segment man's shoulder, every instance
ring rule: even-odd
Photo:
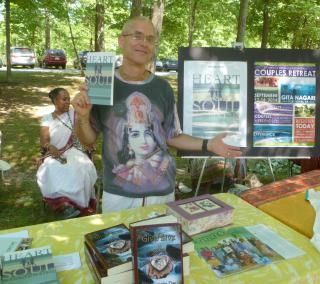
[[[154,81],[156,83],[168,88],[172,88],[171,87],[167,79],[164,78],[157,75],[153,74],[153,78],[154,77],[152,81]]]

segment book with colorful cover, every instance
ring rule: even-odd
[[[181,235],[181,225],[177,223],[172,223],[168,224],[155,224],[130,227],[132,234],[133,266],[134,271],[135,283],[183,283],[183,261]]]
[[[98,260],[102,263],[103,267],[107,270],[107,274],[110,275],[125,271],[132,269],[132,255],[131,248],[130,231],[124,224],[120,224],[115,226],[107,228],[97,231],[88,233],[84,236],[85,242],[90,248],[95,255]]]
[[[245,227],[235,227],[230,229],[220,228],[216,229],[193,236],[193,240],[195,244],[195,249],[201,259],[205,261],[213,272],[219,277],[224,277],[236,273],[261,266],[269,264],[274,261],[285,259],[274,250],[252,234]]]
[[[59,283],[57,276],[50,246],[43,247],[35,248],[4,254],[1,258],[1,264],[2,268],[1,283],[8,284],[22,284]]]
[[[85,75],[85,80],[88,87],[88,95],[92,104],[103,105],[113,105],[113,92],[114,72],[115,54],[110,52],[88,52],[87,59]]]

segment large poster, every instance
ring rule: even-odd
[[[225,143],[241,147],[243,157],[271,157],[284,158],[293,157],[306,158],[320,155],[320,52],[315,50],[273,49],[249,48],[243,49],[206,47],[208,48],[179,48],[178,90],[178,105],[179,117],[182,123],[183,132],[197,137],[209,139],[224,131],[228,136],[224,139]],[[205,153],[180,151],[178,155],[187,156],[203,156]]]
[[[190,61],[186,60],[184,63],[184,78],[183,127],[184,133],[201,138],[211,138],[222,132],[226,133],[232,137],[237,137],[235,140],[238,146],[246,147],[247,111],[247,66],[246,62],[210,61]]]
[[[254,108],[253,131],[253,147],[315,147],[315,123],[316,91],[316,68],[315,64],[307,64],[256,62],[254,68]]]

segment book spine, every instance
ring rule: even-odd
[[[87,265],[96,284],[100,284],[101,282],[101,278],[92,258],[87,248],[85,246],[84,250],[85,258]]]
[[[94,255],[99,261],[102,265],[105,270],[108,270],[109,266],[105,258],[100,253],[96,248],[94,244],[90,239],[85,236],[85,243],[88,247],[89,248],[92,255],[94,254]]]
[[[97,269],[97,274],[99,275],[99,279],[100,278],[104,277],[108,275],[108,271],[107,268],[105,268],[103,263],[101,263],[95,252],[85,243],[84,246],[84,252],[89,256],[91,261],[95,268],[96,271]]]

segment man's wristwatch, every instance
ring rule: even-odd
[[[202,152],[208,152],[208,148],[207,147],[208,143],[208,139],[203,139],[202,146]]]

